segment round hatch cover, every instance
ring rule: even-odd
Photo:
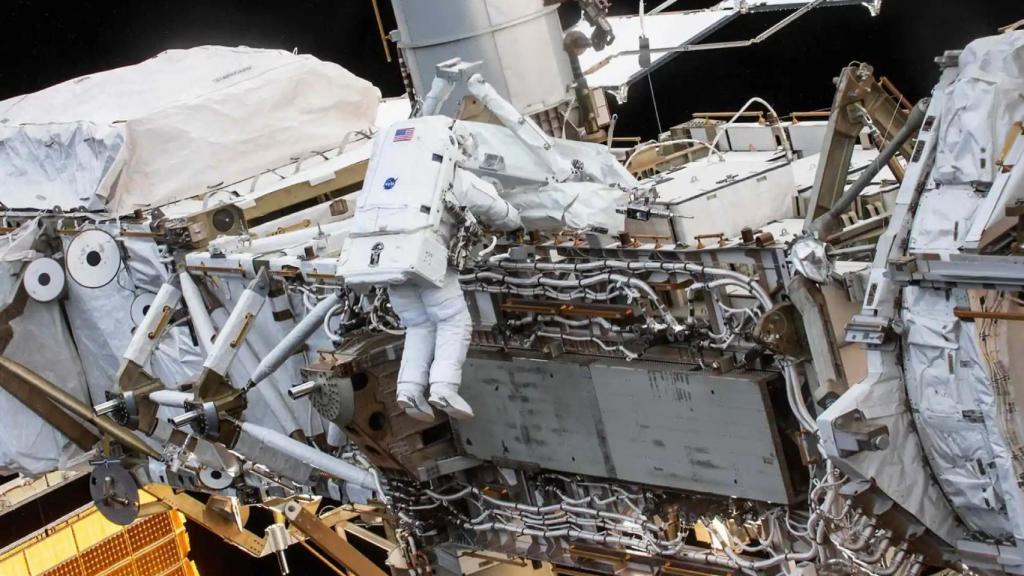
[[[63,265],[51,258],[40,258],[33,261],[27,266],[23,280],[26,291],[31,298],[39,302],[52,302],[62,295],[65,287],[66,279]]]
[[[121,255],[116,241],[109,233],[96,229],[91,229],[80,233],[69,243],[65,256],[68,275],[78,284],[86,288],[98,288],[106,285],[115,278],[121,267]]]

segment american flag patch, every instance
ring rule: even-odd
[[[400,142],[409,141],[413,139],[414,133],[414,128],[411,127],[407,128],[403,128],[396,130],[393,140],[393,142]]]

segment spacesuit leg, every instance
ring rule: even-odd
[[[408,284],[388,287],[388,291],[392,307],[406,329],[403,352],[397,382],[397,402],[410,417],[423,421],[431,421],[434,417],[432,408],[425,398],[431,363],[434,357],[435,339],[435,326],[425,307],[420,295],[420,287]]]
[[[457,393],[462,380],[462,367],[466,358],[471,338],[472,323],[468,308],[459,283],[457,272],[449,268],[442,288],[425,288],[421,294],[423,302],[437,330],[435,350],[429,376],[430,388],[429,402],[435,407],[448,413],[451,417],[459,419],[471,418],[474,414],[471,406]]]

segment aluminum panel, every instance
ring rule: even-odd
[[[457,423],[459,440],[467,454],[485,460],[522,462],[556,470],[606,477],[614,474],[603,452],[605,444],[602,440],[601,421],[588,368],[577,364],[518,358],[503,360],[469,358],[464,367],[461,394],[474,408],[475,418]]]
[[[610,453],[619,478],[630,481],[774,502],[789,502],[787,482],[764,389],[765,374],[738,373],[733,377],[663,368],[655,370],[595,365],[590,370],[600,407]]]
[[[502,465],[534,467],[769,502],[789,502],[792,492],[765,386],[772,373],[737,373],[726,376],[691,370],[687,366],[638,362],[628,363],[565,355],[556,360],[514,358],[477,352],[467,361],[461,391],[477,412],[474,419],[457,422],[457,440],[465,454]]]

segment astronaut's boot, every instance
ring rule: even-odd
[[[399,382],[397,386],[396,400],[399,405],[409,417],[420,421],[429,422],[434,420],[434,415],[433,410],[424,395],[425,387],[417,383],[405,382]]]
[[[443,383],[434,383],[430,385],[430,392],[429,403],[435,407],[446,412],[451,417],[455,419],[468,419],[474,416],[472,408],[458,393],[459,384]]]

